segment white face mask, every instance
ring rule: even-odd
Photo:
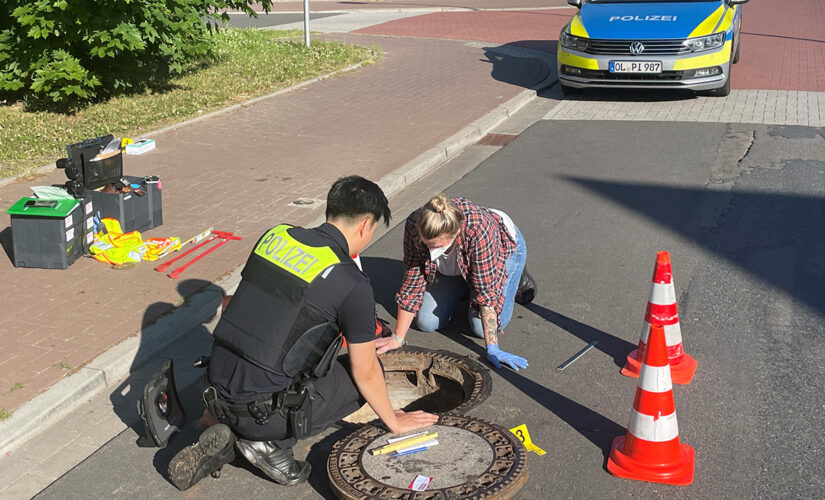
[[[443,255],[448,252],[448,251],[454,244],[455,240],[454,239],[445,245],[434,249],[430,249],[430,257],[431,261],[435,261]]]

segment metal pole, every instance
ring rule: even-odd
[[[587,346],[582,349],[562,364],[557,367],[558,372],[563,370],[582,356],[589,350],[599,343],[599,341],[593,341]]]
[[[310,47],[310,27],[309,4],[309,0],[303,0],[304,26],[304,39],[306,47]]]

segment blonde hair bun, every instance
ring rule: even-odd
[[[420,236],[425,239],[432,239],[444,235],[452,236],[458,233],[461,227],[464,218],[463,214],[456,204],[443,193],[440,193],[429,200],[420,210],[417,224]]]

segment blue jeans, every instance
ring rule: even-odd
[[[453,315],[457,306],[470,290],[469,285],[461,275],[449,276],[438,274],[433,283],[428,286],[424,294],[421,306],[416,316],[416,328],[421,331],[433,331],[446,326]],[[504,302],[499,324],[501,329],[507,326],[512,316],[515,297],[526,260],[526,244],[520,230],[516,227],[516,233],[517,249],[505,262],[507,278],[503,288]],[[468,306],[468,319],[472,332],[476,337],[484,338],[483,327],[478,309]]]

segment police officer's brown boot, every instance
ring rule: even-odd
[[[518,288],[514,300],[518,303],[524,305],[532,302],[536,294],[536,283],[527,271],[526,266],[523,269],[520,279]]]
[[[237,440],[237,447],[250,463],[257,467],[269,476],[275,482],[284,485],[295,485],[305,481],[310,477],[311,467],[307,462],[294,460],[292,448],[281,449],[272,442],[242,440]]]
[[[200,436],[197,442],[185,448],[176,454],[170,462],[168,471],[170,480],[179,490],[186,490],[208,475],[213,474],[218,474],[222,466],[234,460],[235,455],[234,448],[235,437],[230,428],[224,424],[217,424],[206,429]]]

